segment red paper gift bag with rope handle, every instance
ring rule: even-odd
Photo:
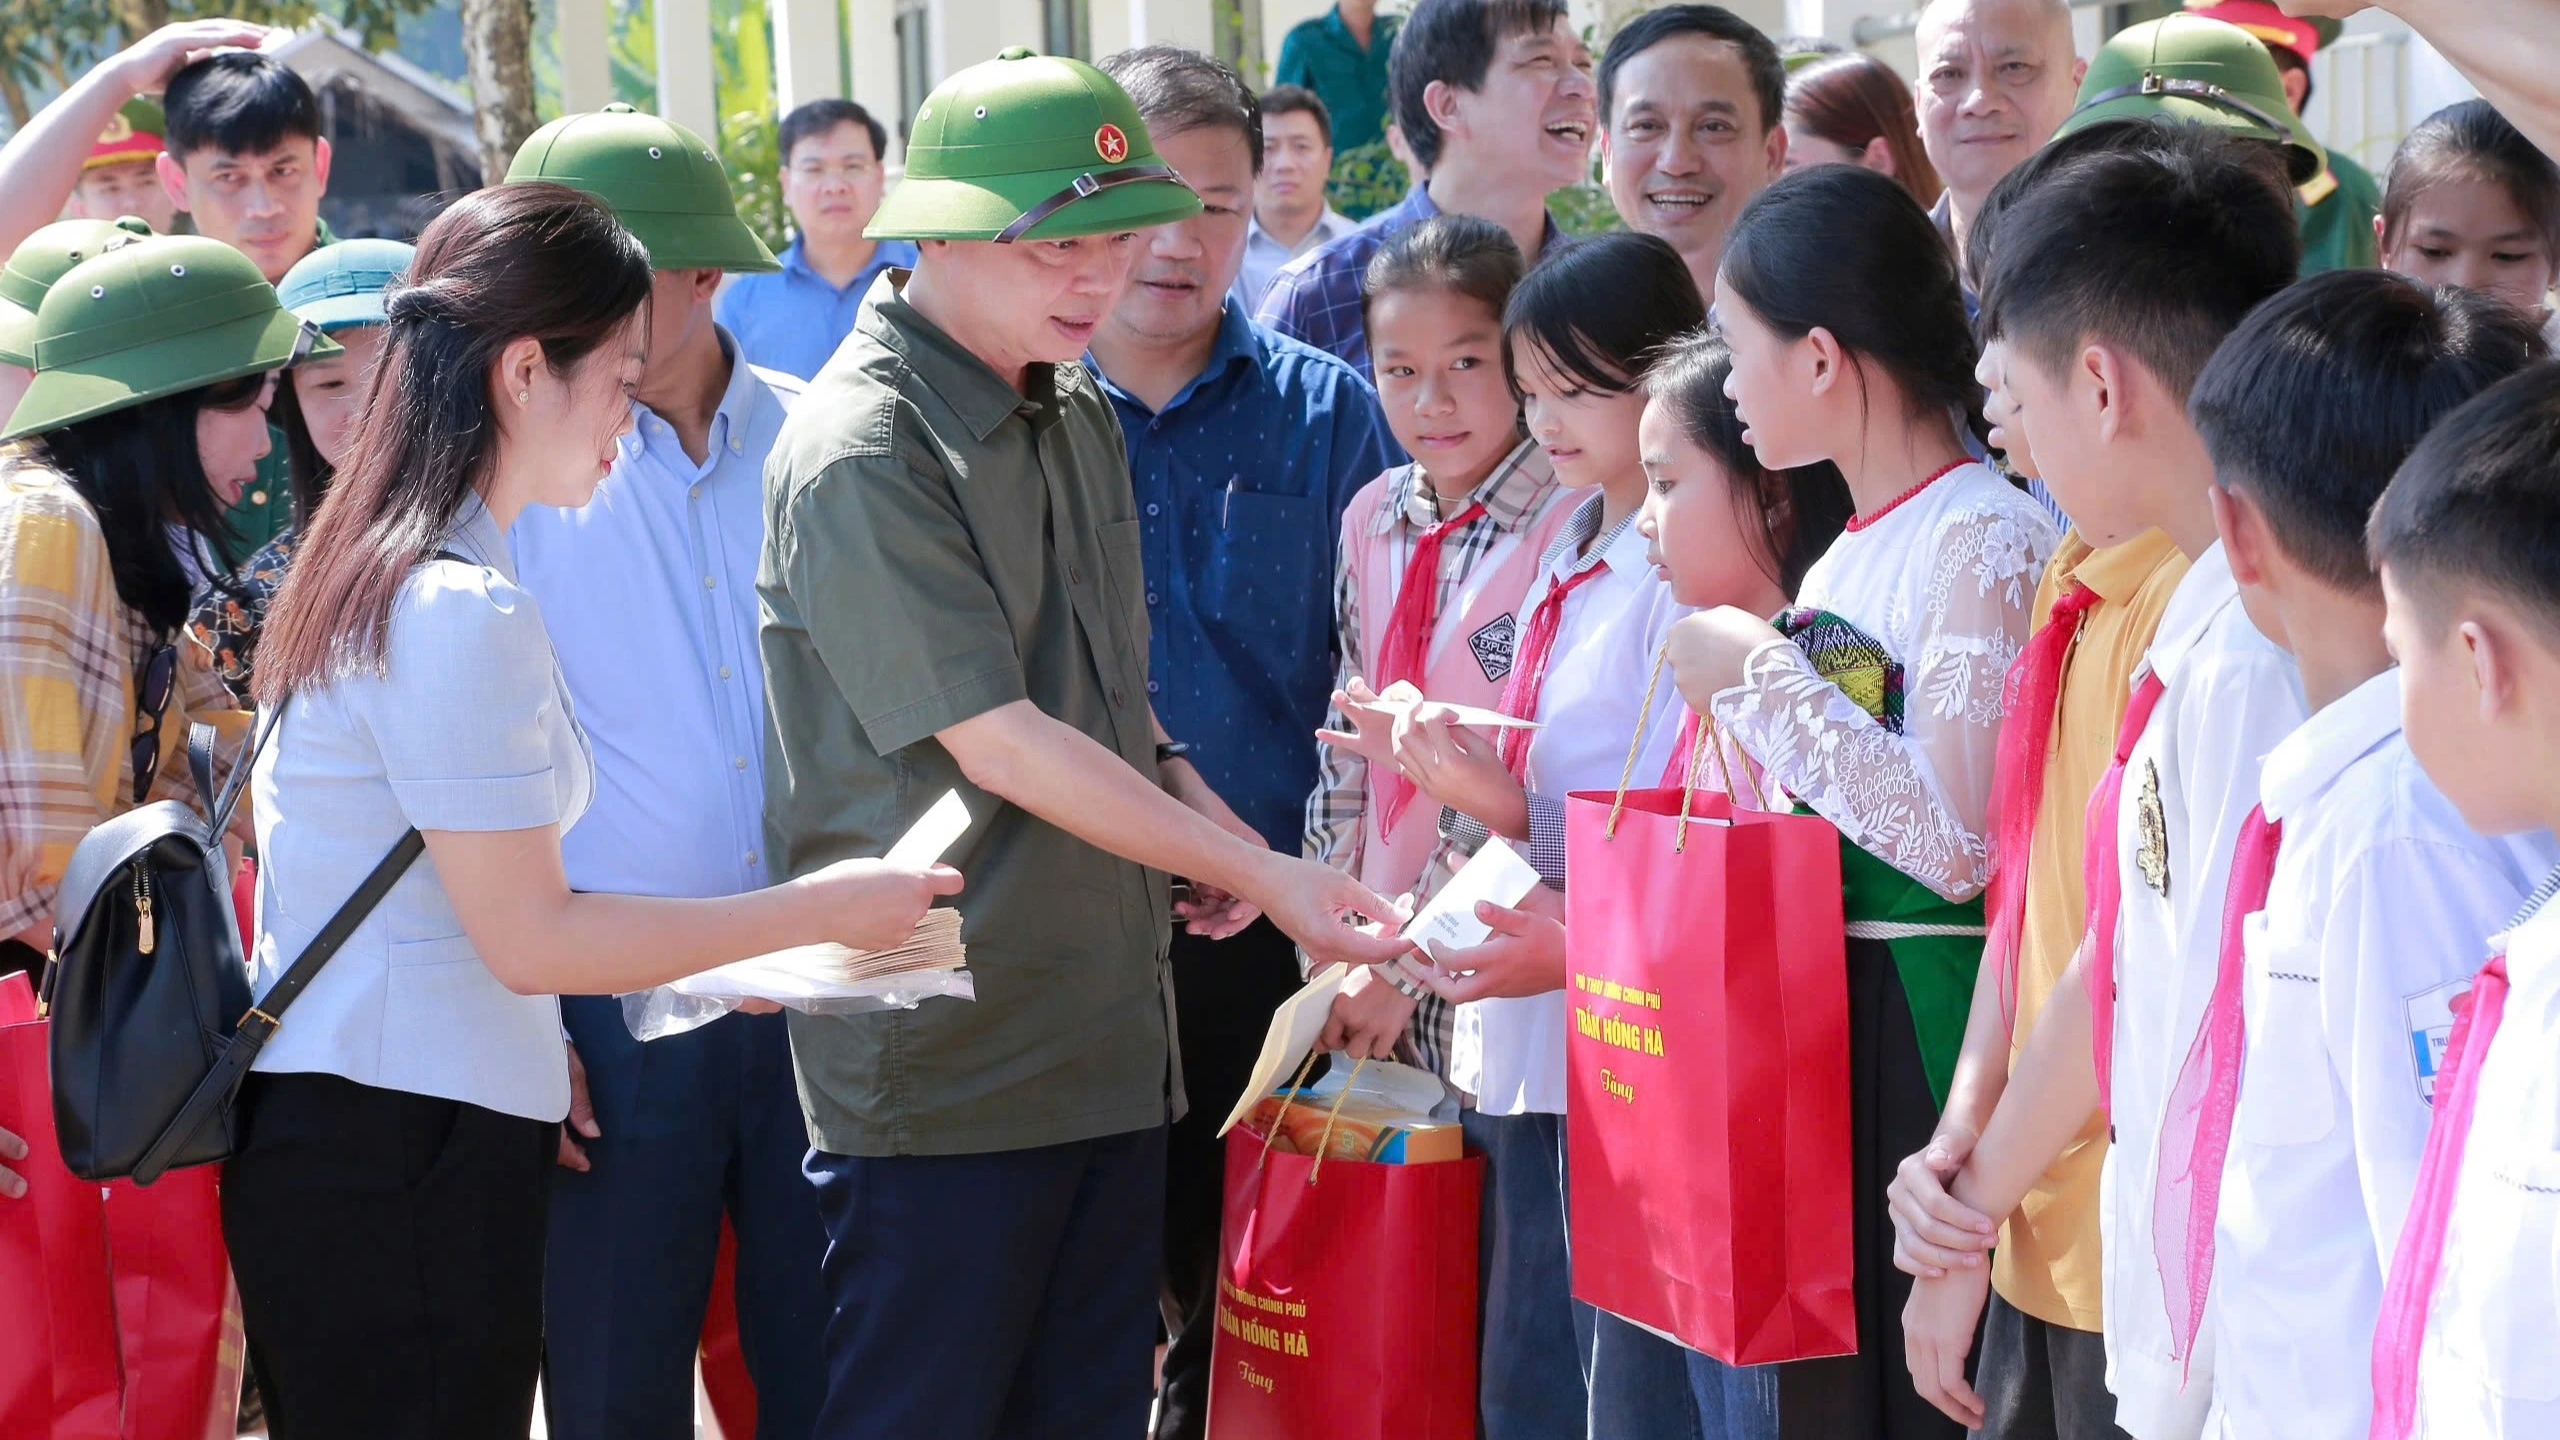
[[[1477,1413],[1477,1283],[1479,1210],[1484,1163],[1480,1156],[1422,1164],[1390,1164],[1273,1150],[1248,1124],[1226,1136],[1224,1209],[1207,1440],[1475,1440]]]
[[[1567,796],[1568,1159],[1573,1295],[1732,1365],[1855,1352],[1848,1035],[1839,832],[1827,822],[1698,787],[1704,771],[1738,772],[1751,792],[1748,762],[1729,768],[1711,724],[1684,748],[1686,784]]]

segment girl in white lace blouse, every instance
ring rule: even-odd
[[[1773,471],[1827,461],[1839,467],[1859,514],[1802,579],[1795,606],[1772,621],[1730,606],[1698,613],[1674,627],[1669,655],[1684,699],[1712,716],[1775,784],[1841,830],[1852,1080],[1854,1280],[1861,1354],[1780,1366],[1782,1434],[1953,1438],[1961,1429],[1916,1396],[1903,1357],[1899,1318],[1911,1281],[1894,1269],[1885,1194],[1897,1160],[1930,1139],[1960,1045],[1982,947],[1981,891],[1988,877],[1987,818],[2006,671],[2027,638],[2035,584],[2058,535],[2047,511],[1967,453],[1965,427],[1978,424],[1975,351],[1953,262],[1926,215],[1892,180],[1852,166],[1823,166],[1785,177],[1749,203],[1729,236],[1715,290],[1716,323],[1734,354],[1727,386],[1760,462]]]

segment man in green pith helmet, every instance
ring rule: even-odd
[[[771,885],[762,830],[763,677],[755,649],[755,576],[763,538],[762,468],[801,383],[749,364],[712,309],[723,272],[774,271],[775,257],[739,219],[717,153],[689,129],[620,104],[546,124],[517,151],[507,180],[563,182],[601,198],[648,250],[654,272],[645,370],[633,399],[635,415],[592,502],[577,511],[529,506],[508,533],[520,582],[536,597],[598,770],[595,802],[562,843],[567,880],[574,889],[682,897],[739,893]],[[674,1440],[691,1435],[693,1363],[725,1214],[736,1234],[740,1347],[757,1389],[758,1433],[770,1440],[808,1440],[824,1390],[824,1231],[799,1159],[806,1153],[782,1016],[732,1014],[641,1049],[613,996],[562,997],[572,1056],[572,1104],[551,1199],[545,1286],[546,1415],[557,1440]]]
[[[2271,176],[2292,190],[2323,174],[2327,154],[2301,124],[2268,49],[2248,32],[2220,20],[2182,13],[2126,28],[2109,39],[2089,62],[2073,110],[2056,133],[2056,139],[2113,121],[2155,119],[2222,130],[2256,144],[2267,160]]]
[[[866,233],[920,242],[917,266],[876,281],[849,336],[786,423],[767,466],[762,643],[770,708],[765,790],[775,879],[889,848],[946,789],[961,792],[973,824],[946,856],[971,878],[958,902],[977,999],[929,999],[913,1011],[789,1019],[827,1250],[829,1384],[820,1433],[1026,1440],[1141,1434],[1147,1419],[1168,1121],[1181,1110],[1167,954],[1172,923],[1223,937],[1264,913],[1322,961],[1382,962],[1406,947],[1344,926],[1355,913],[1393,920],[1391,904],[1340,872],[1260,847],[1183,758],[1151,713],[1139,523],[1117,421],[1080,357],[1126,283],[1141,229],[1195,214],[1200,201],[1159,158],[1129,96],[1093,66],[1017,48],[946,79],[917,112],[903,177]],[[1172,903],[1167,874],[1191,877],[1185,900]]]
[[[2304,245],[2303,274],[2343,268],[2371,268],[2378,263],[2374,221],[2380,207],[2381,189],[2374,175],[2345,154],[2324,148],[2324,169],[2297,187],[2297,213]],[[2313,91],[2310,61],[2322,46],[2336,41],[2342,25],[2337,19],[2296,17],[2269,0],[2184,0],[2187,11],[2235,25],[2265,45],[2275,63],[2290,106],[2299,115]]]

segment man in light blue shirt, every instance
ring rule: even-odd
[[[781,121],[778,133],[783,198],[799,233],[782,254],[779,272],[739,277],[720,297],[717,319],[735,336],[749,362],[806,380],[814,378],[850,331],[862,301],[883,269],[913,267],[917,251],[912,241],[867,239],[863,234],[884,197],[886,129],[860,105],[843,99],[821,99],[797,107]]]
[[[554,179],[598,194],[648,248],[656,271],[645,374],[611,470],[584,509],[529,508],[510,531],[521,582],[538,603],[595,761],[594,802],[561,844],[569,883],[578,890],[717,897],[771,884],[763,849],[764,703],[755,581],[763,539],[761,468],[800,383],[750,364],[712,314],[721,271],[773,267],[769,252],[735,217],[726,180],[697,137],[658,118],[624,111],[562,119],[527,143],[509,180]],[[628,1034],[615,996],[562,998],[577,1097],[553,1190],[546,1279],[546,1394],[549,1434],[562,1440],[691,1440],[693,1368],[725,1213],[736,1233],[739,1328],[765,1440],[811,1436],[825,1381],[821,1340],[829,1309],[819,1270],[826,1238],[800,1161],[807,1148],[782,1016],[734,1014],[643,1047]]]

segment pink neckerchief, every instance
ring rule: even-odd
[[[2112,1010],[2116,992],[2115,939],[2121,900],[2121,878],[2118,866],[2120,795],[2130,754],[2142,735],[2166,687],[2156,673],[2146,669],[2131,695],[2116,741],[2111,763],[2093,794],[2086,817],[2084,864],[2089,962],[2084,971],[2091,1010],[2092,1050],[2101,1109],[2110,1108],[2111,1081]]]
[[[2428,1311],[2439,1272],[2468,1131],[2474,1116],[2480,1071],[2501,1021],[2509,988],[2505,955],[2490,958],[2466,995],[2451,1002],[2455,1013],[2445,1063],[2450,1075],[2437,1086],[2434,1114],[2412,1197],[2383,1294],[2371,1355],[2374,1402],[2369,1440],[2405,1440],[2414,1425],[2419,1358]]]
[[[2189,1364],[2210,1287],[2219,1196],[2240,1085],[2245,1037],[2243,937],[2247,918],[2264,907],[2281,839],[2281,823],[2267,820],[2261,808],[2253,807],[2241,825],[2228,879],[2215,984],[2200,1029],[2170,1091],[2164,1111],[2156,1160],[2153,1241],[2171,1327],[2173,1355]]]

